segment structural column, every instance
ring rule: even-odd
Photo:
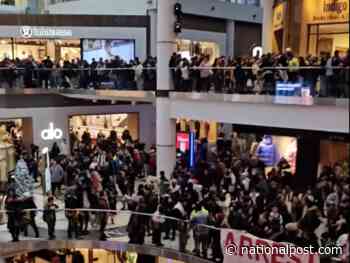
[[[273,52],[272,51],[273,31],[273,0],[262,0],[263,15],[262,36],[263,53]]]
[[[305,135],[298,138],[297,151],[297,159],[295,181],[295,186],[299,189],[306,190],[308,186],[312,186],[316,184],[317,178],[318,167],[320,160],[320,140],[318,137],[310,135]]]
[[[235,27],[235,21],[229,20],[227,20],[226,23],[226,56],[228,56],[232,58],[234,57],[234,45]]]
[[[150,20],[150,54],[152,57],[156,57],[157,55],[157,9],[155,8],[150,8],[149,10],[148,8],[148,13]]]
[[[172,54],[175,50],[175,44],[174,21],[175,23],[174,8],[175,0],[158,0],[157,7],[157,70],[157,81],[156,104],[156,124],[157,134],[156,138],[157,144],[157,174],[159,177],[160,171],[164,171],[167,178],[169,178],[174,168],[176,160],[176,147],[175,143],[176,123],[175,119],[170,119],[170,111],[169,90],[171,90],[172,84],[171,73],[169,69],[169,60]]]

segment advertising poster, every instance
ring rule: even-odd
[[[83,39],[83,59],[90,63],[91,63],[93,58],[97,61],[99,61],[101,57],[104,61],[113,59],[118,56],[121,59],[128,63],[135,58],[135,41],[128,39],[124,40],[100,39]]]
[[[224,263],[245,263],[249,262],[262,263],[320,263],[319,255],[315,253],[308,253],[305,248],[298,248],[286,243],[280,243],[269,240],[259,238],[245,232],[229,229],[221,229],[221,244],[223,251],[224,259]],[[303,250],[301,254],[299,250]]]

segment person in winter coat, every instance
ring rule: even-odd
[[[60,187],[63,181],[64,177],[64,171],[62,167],[56,160],[52,159],[51,162],[50,172],[51,174],[51,190],[53,195],[57,194],[56,193],[56,189],[60,189]]]
[[[53,196],[49,196],[47,202],[47,203],[44,208],[43,220],[47,223],[48,229],[48,233],[50,241],[51,240],[55,239],[55,234],[56,216],[56,210],[58,207],[59,206],[55,204]]]
[[[15,190],[11,189],[9,189],[7,197],[5,203],[5,208],[7,211],[8,220],[7,223],[7,227],[12,237],[12,241],[14,242],[18,242],[19,240],[20,228],[21,224],[22,214],[20,207],[20,203],[16,196]]]

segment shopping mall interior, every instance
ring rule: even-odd
[[[0,1],[0,263],[244,263],[248,262],[291,263],[350,263],[350,169],[349,99],[350,89],[349,0],[130,0],[116,5],[114,0],[82,0],[66,1],[52,0]]]

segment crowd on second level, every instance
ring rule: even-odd
[[[169,66],[173,69],[173,77],[176,90],[204,92],[213,91],[220,93],[261,94],[276,94],[276,82],[291,83],[302,83],[303,86],[309,87],[311,96],[349,97],[349,91],[348,87],[350,79],[350,49],[345,56],[341,56],[339,51],[335,51],[333,56],[326,54],[319,57],[309,55],[308,57],[296,56],[291,49],[287,49],[285,53],[275,54],[270,53],[251,57],[238,57],[233,59],[224,57],[216,58],[213,63],[209,55],[200,55],[189,58],[182,58],[180,54],[174,53],[170,60]]]
[[[6,58],[0,62],[0,87],[48,88],[61,89],[69,88],[98,89],[108,88],[124,90],[130,90],[134,89],[143,90],[155,90],[156,80],[156,58],[152,57],[148,57],[145,61],[141,62],[137,56],[133,61],[126,62],[118,56],[111,60],[93,59],[90,64],[86,60],[74,59],[70,60],[66,59],[61,59],[57,61],[53,61],[49,56],[41,61],[36,61],[30,55],[25,59],[21,60],[17,58],[13,60]]]
[[[300,83],[303,88],[307,87],[311,96],[330,97],[349,97],[350,65],[350,50],[344,55],[340,55],[339,51],[335,51],[333,55],[327,54],[319,56],[297,56],[288,48],[284,53],[276,54],[269,53],[252,57],[238,57],[234,58],[224,57],[213,58],[205,54],[186,58],[177,53],[172,54],[169,64],[175,91],[192,92],[206,92],[252,94],[267,94],[272,95],[276,94],[276,83]],[[135,90],[156,90],[156,73],[157,59],[149,56],[145,61],[141,61],[137,58],[131,61],[127,62],[118,57],[110,60],[93,59],[91,63],[80,59],[52,61],[49,57],[41,61],[35,61],[30,55],[27,59],[21,60],[17,59],[13,60],[6,58],[0,62],[0,83],[2,87],[22,86],[26,88],[44,87],[49,88],[65,88]]]

